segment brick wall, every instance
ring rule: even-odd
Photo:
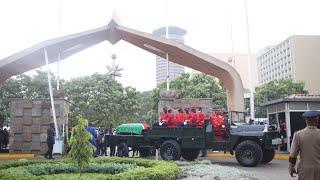
[[[36,99],[32,100],[22,99],[12,99],[11,104],[11,128],[10,149],[10,153],[27,153],[42,154],[47,151],[46,138],[47,134],[46,133],[50,123],[53,122],[52,112],[51,108],[51,104],[49,99]],[[68,125],[68,119],[69,107],[68,103],[63,99],[55,99],[55,107],[58,125],[60,134],[62,134],[62,126],[64,125],[66,130]]]

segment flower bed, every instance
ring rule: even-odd
[[[177,165],[169,162],[148,160],[136,158],[95,158],[92,163],[84,169],[84,173],[81,177],[81,179],[92,179],[90,180],[99,179],[160,179],[169,180],[178,178],[179,173],[179,169]],[[17,179],[79,179],[76,167],[72,163],[65,159],[65,160],[46,161],[42,160],[20,161],[13,161],[0,164],[0,176],[1,178],[10,180]]]

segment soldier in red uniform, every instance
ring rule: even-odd
[[[185,114],[184,114],[182,109],[179,109],[178,112],[178,114],[176,114],[175,123],[175,125],[179,126],[182,125],[185,119]]]
[[[176,125],[175,120],[174,114],[172,114],[172,109],[168,109],[167,117],[166,121],[167,120],[168,125]]]
[[[194,108],[192,108],[190,114],[189,112],[190,116],[189,115],[192,126],[196,126],[197,122],[197,118],[196,109]]]
[[[189,112],[189,108],[185,108],[185,113],[183,119],[183,124],[180,124],[184,126],[185,126],[189,124],[190,124],[191,120],[191,118]]]
[[[168,125],[168,120],[167,122],[168,117],[166,116],[168,116],[168,112],[167,108],[163,108],[163,113],[160,114],[159,122],[159,126],[163,126]]]
[[[211,114],[210,119],[212,125],[214,129],[215,135],[215,139],[218,140],[223,140],[225,138],[226,134],[224,122],[224,117],[222,113],[217,111],[213,111]]]
[[[197,126],[203,126],[204,124],[205,117],[205,113],[201,111],[203,110],[202,109],[200,106],[199,109],[197,116]]]

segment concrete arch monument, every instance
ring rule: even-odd
[[[154,35],[125,27],[119,24],[116,18],[112,18],[107,26],[78,33],[53,39],[48,40],[16,53],[4,59],[0,60],[0,85],[4,83],[4,81],[12,76],[17,75],[42,66],[46,64],[44,50],[46,49],[48,53],[49,64],[58,61],[60,55],[61,60],[73,55],[87,48],[106,40],[113,44],[114,44],[121,40],[126,41],[147,51],[162,57],[165,58],[167,53],[171,62],[177,63],[216,77],[223,83],[227,91],[227,95],[228,111],[244,111],[243,88],[242,81],[236,70],[231,66],[215,58],[190,47],[180,43],[165,38],[154,36]]]

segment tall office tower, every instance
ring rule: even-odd
[[[157,85],[161,84],[161,83],[166,81],[167,71],[167,60],[162,58],[158,56],[156,56],[156,81]],[[168,38],[176,41],[180,43],[184,43],[184,37],[183,37],[187,32],[187,31],[181,28],[174,26],[169,26],[168,29]],[[175,78],[179,76],[183,73],[184,73],[184,66],[174,63],[170,62],[169,65],[169,74],[170,80]],[[166,37],[166,27],[162,27],[153,31],[153,34],[157,36]],[[170,56],[169,59],[170,61]]]
[[[295,35],[290,37],[278,44],[274,46],[269,46],[265,48],[259,52],[257,57],[258,73],[259,84],[261,85],[269,82],[273,80],[284,78],[292,78],[295,82],[304,81],[306,90],[308,90],[310,94],[320,94],[320,79],[318,74],[320,65],[320,53],[319,49],[320,45],[320,36],[305,35]]]

